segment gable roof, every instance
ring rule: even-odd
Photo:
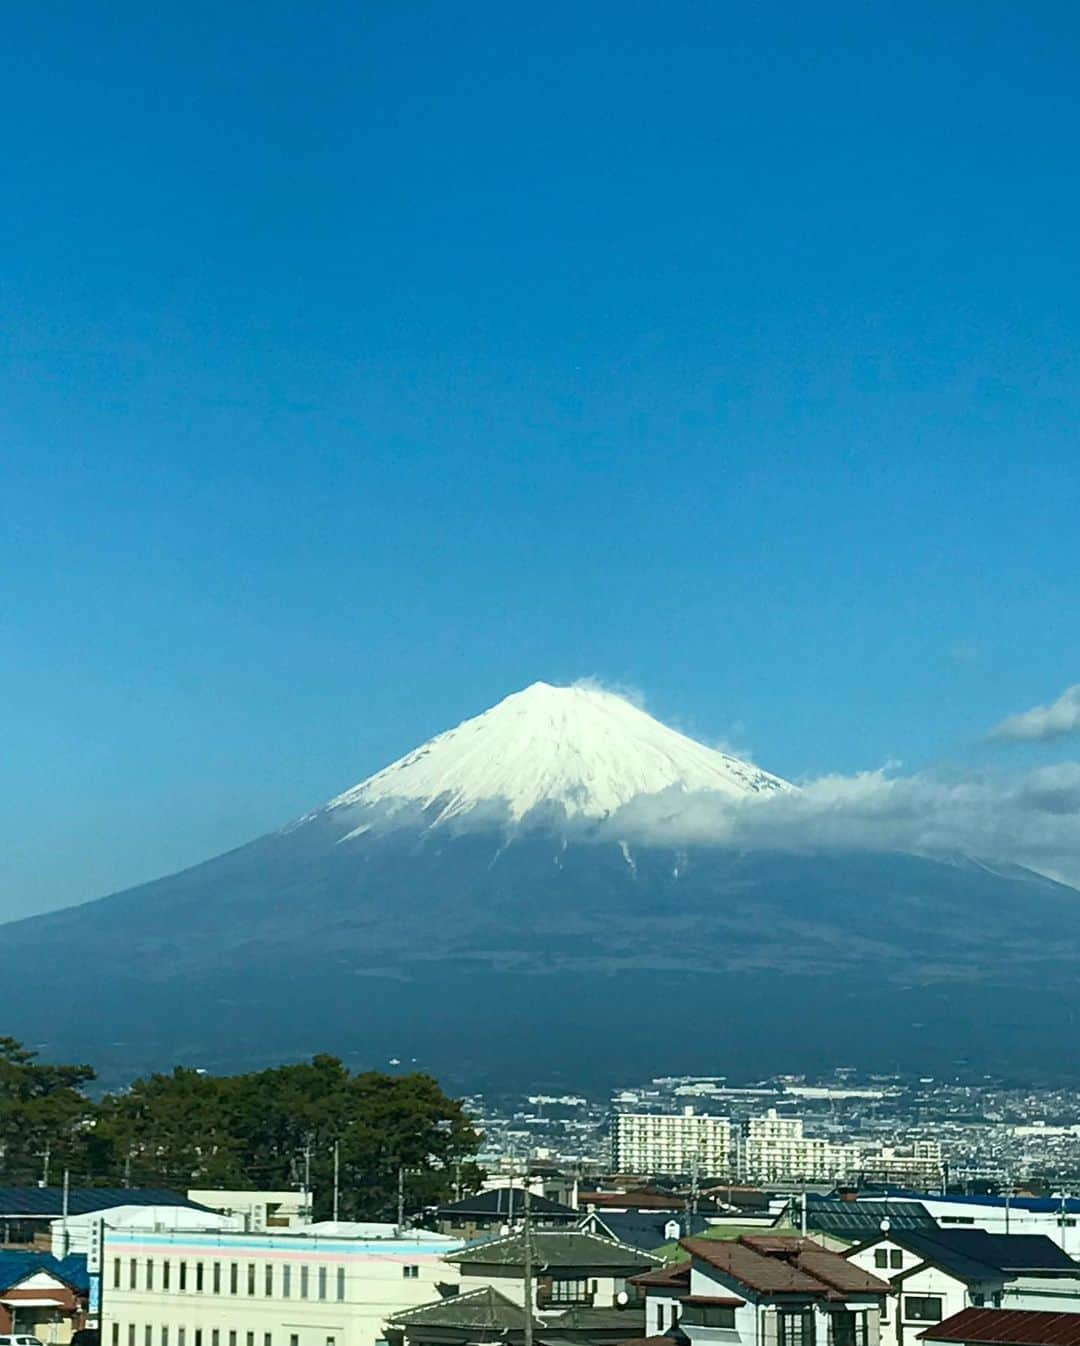
[[[830,1299],[841,1298],[848,1294],[886,1294],[892,1291],[890,1284],[863,1270],[840,1255],[822,1248],[811,1240],[796,1237],[744,1235],[737,1240],[727,1241],[690,1238],[680,1241],[685,1250],[759,1295],[795,1293]]]
[[[889,1240],[962,1280],[970,1282],[1000,1279],[1019,1272],[1080,1273],[1080,1267],[1047,1235],[994,1234],[978,1229],[947,1229],[939,1227],[932,1231],[892,1231],[880,1235],[874,1242]],[[908,1272],[893,1279],[901,1280]]]
[[[601,1208],[612,1208],[622,1210],[643,1210],[680,1211],[686,1208],[686,1198],[673,1192],[663,1192],[651,1189],[639,1189],[625,1192],[603,1191],[579,1192],[578,1196],[579,1206],[584,1209],[591,1205]]]
[[[662,1264],[662,1259],[640,1249],[600,1235],[577,1230],[539,1230],[531,1231],[532,1258],[535,1267],[607,1267],[645,1270]],[[443,1258],[447,1263],[507,1266],[524,1266],[524,1239],[521,1232],[501,1238],[471,1243]]]
[[[689,1284],[692,1262],[688,1260],[682,1262],[669,1264],[651,1271],[640,1273],[632,1278],[633,1283],[639,1286],[659,1288],[688,1288]]]
[[[188,1200],[184,1195],[164,1189],[103,1188],[71,1188],[68,1194],[67,1213],[73,1216],[120,1206],[141,1205],[178,1206],[201,1210],[210,1209]],[[0,1191],[0,1215],[12,1219],[24,1216],[32,1218],[62,1217],[63,1211],[63,1188],[3,1187]]]
[[[811,1228],[853,1240],[877,1238],[881,1230],[882,1221],[888,1219],[892,1230],[913,1229],[938,1229],[938,1225],[922,1203],[915,1201],[847,1201],[837,1198],[821,1197],[807,1194],[807,1219]]]
[[[388,1317],[386,1322],[400,1326],[418,1325],[473,1329],[481,1331],[519,1331],[525,1327],[525,1309],[489,1285],[479,1289],[401,1311]],[[534,1317],[534,1325],[541,1326]]]
[[[597,1226],[611,1238],[644,1251],[654,1252],[674,1240],[665,1231],[667,1225],[674,1220],[683,1235],[691,1236],[703,1233],[710,1226],[705,1218],[697,1214],[689,1215],[685,1211],[649,1213],[597,1211],[586,1217],[582,1224]]]
[[[63,1258],[56,1258],[51,1253],[19,1250],[0,1250],[0,1291],[7,1291],[41,1270],[50,1274],[67,1285],[78,1294],[87,1294],[89,1289],[86,1255],[82,1254],[70,1254]]]
[[[940,1323],[926,1329],[918,1334],[921,1339],[966,1343],[985,1343],[989,1346],[1080,1346],[1080,1313],[1068,1312],[967,1308]]]
[[[520,1216],[524,1209],[524,1194],[520,1188],[496,1188],[470,1196],[458,1201],[441,1205],[436,1210],[437,1217],[441,1219],[466,1218],[470,1216],[485,1218],[497,1218],[501,1216]],[[572,1208],[539,1195],[530,1194],[530,1210],[533,1216],[563,1216],[569,1219],[577,1218],[581,1213]]]

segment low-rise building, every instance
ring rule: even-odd
[[[383,1322],[399,1310],[437,1298],[448,1281],[452,1290],[458,1274],[443,1263],[442,1254],[458,1249],[461,1243],[426,1231],[397,1232],[390,1226],[382,1238],[332,1238],[293,1233],[272,1234],[164,1232],[104,1229],[101,1302],[102,1346],[372,1346],[383,1337]]]
[[[887,1282],[810,1240],[792,1237],[745,1235],[735,1240],[692,1238],[681,1243],[690,1260],[659,1273],[639,1276],[635,1283],[645,1296],[645,1337],[676,1333],[695,1346],[816,1346],[880,1346],[880,1324],[891,1289]]]
[[[50,1246],[52,1223],[69,1218],[135,1205],[144,1206],[198,1208],[183,1195],[166,1189],[106,1188],[71,1187],[66,1193],[59,1187],[0,1187],[0,1243],[8,1247]],[[64,1251],[85,1251],[85,1248],[69,1248]]]
[[[1027,1311],[972,1307],[920,1332],[919,1340],[930,1346],[1080,1346],[1080,1313],[1073,1312]]]
[[[523,1341],[527,1311],[532,1316],[534,1337],[547,1341],[614,1343],[641,1335],[645,1317],[632,1281],[638,1273],[661,1266],[661,1259],[610,1239],[579,1231],[533,1230],[530,1237],[534,1272],[531,1302],[526,1306],[524,1233],[467,1246],[444,1259],[460,1273],[460,1294],[393,1315],[387,1325],[391,1346],[464,1346],[468,1343],[498,1339],[515,1343]]]
[[[187,1194],[189,1200],[204,1208],[229,1216],[240,1217],[242,1229],[248,1232],[260,1232],[264,1230],[299,1228],[311,1223],[312,1193],[292,1190],[265,1190],[190,1189]]]
[[[1001,1306],[1007,1301],[1017,1307],[1057,1307],[1071,1303],[1080,1312],[1080,1268],[1051,1239],[1036,1235],[993,1235],[977,1229],[895,1230],[889,1228],[847,1253],[848,1261],[889,1279],[896,1291],[895,1303],[882,1331],[883,1346],[909,1346],[930,1323],[939,1322],[968,1307]]]
[[[33,1336],[50,1346],[61,1346],[70,1341],[74,1332],[85,1326],[89,1288],[86,1257],[77,1254],[58,1259],[49,1254],[30,1251],[0,1251],[0,1334]]]
[[[458,1201],[438,1206],[435,1211],[436,1228],[444,1234],[470,1242],[482,1236],[497,1236],[521,1221],[524,1212],[525,1196],[520,1187],[503,1186],[483,1191]],[[580,1219],[580,1212],[570,1207],[529,1192],[530,1221],[537,1227],[571,1227]]]

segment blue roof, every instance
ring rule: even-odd
[[[78,1215],[123,1205],[153,1205],[205,1209],[176,1192],[164,1189],[118,1188],[71,1188],[68,1197],[68,1214]],[[57,1219],[63,1212],[63,1193],[61,1187],[0,1187],[0,1218],[36,1217]]]
[[[959,1205],[967,1205],[1002,1209],[1007,1205],[1012,1209],[1024,1210],[1036,1213],[1080,1213],[1080,1198],[1070,1197],[1025,1197],[997,1195],[927,1194],[901,1188],[885,1187],[880,1190],[888,1196],[935,1203],[942,1202]]]
[[[70,1254],[60,1260],[49,1253],[19,1250],[0,1250],[0,1289],[6,1290],[40,1271],[46,1271],[63,1281],[79,1294],[88,1294],[87,1257],[83,1254]]]

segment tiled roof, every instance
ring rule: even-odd
[[[87,1258],[82,1254],[70,1254],[60,1260],[48,1253],[18,1250],[0,1250],[0,1291],[5,1291],[40,1271],[44,1271],[62,1281],[78,1294],[88,1294]]]
[[[680,1245],[688,1252],[758,1294],[799,1293],[815,1297],[835,1298],[852,1293],[891,1293],[890,1285],[810,1240],[779,1236],[744,1236],[736,1240],[684,1239]]]
[[[686,1205],[686,1199],[674,1193],[664,1193],[645,1190],[623,1192],[598,1191],[590,1192],[579,1192],[578,1199],[580,1208],[587,1209],[591,1204],[599,1209],[606,1208],[637,1210],[682,1211]]]
[[[985,1343],[989,1346],[1080,1346],[1080,1313],[973,1308],[968,1308],[920,1333],[919,1338],[935,1342]]]
[[[555,1268],[574,1267],[611,1267],[633,1271],[661,1265],[662,1259],[625,1244],[585,1231],[532,1230],[531,1241],[534,1266]],[[524,1264],[524,1240],[521,1232],[507,1237],[469,1244],[444,1258],[448,1263],[510,1266],[519,1266]]]
[[[412,1325],[474,1329],[482,1331],[522,1331],[525,1324],[525,1310],[492,1287],[487,1286],[471,1292],[457,1295],[398,1312],[387,1319],[388,1323],[405,1327]],[[534,1317],[533,1322],[538,1327],[539,1321]]]
[[[497,1218],[504,1215],[521,1215],[524,1208],[524,1195],[521,1189],[498,1188],[470,1196],[459,1201],[439,1206],[436,1212],[439,1219],[465,1218],[472,1216],[487,1218]],[[572,1219],[580,1214],[572,1208],[533,1193],[530,1197],[530,1211],[537,1216],[550,1216],[557,1215]]]
[[[638,1286],[684,1288],[689,1284],[691,1267],[690,1260],[672,1264],[642,1273],[632,1278],[634,1284]]]

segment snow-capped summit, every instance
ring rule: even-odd
[[[435,822],[458,818],[481,805],[499,805],[517,822],[539,806],[561,806],[568,818],[603,819],[633,799],[666,791],[713,791],[732,799],[792,789],[787,782],[735,757],[706,746],[666,726],[619,695],[587,685],[558,687],[540,681],[506,698],[484,713],[434,738],[328,803],[328,810],[383,804],[391,807],[409,802],[436,809]]]

